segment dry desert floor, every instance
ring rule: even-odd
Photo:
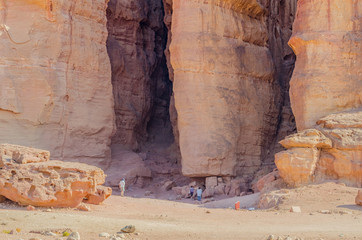
[[[7,202],[0,204],[0,239],[22,239],[27,240],[34,239],[68,239],[59,234],[65,230],[70,231],[78,231],[82,240],[107,239],[98,235],[102,233],[115,234],[126,225],[133,224],[136,228],[136,232],[131,234],[125,234],[124,239],[146,240],[209,239],[267,239],[272,235],[281,239],[362,239],[362,206],[354,205],[354,200],[358,189],[347,187],[342,184],[332,183],[318,184],[300,188],[284,190],[286,196],[283,203],[277,208],[266,210],[235,210],[231,208],[206,208],[195,202],[189,203],[148,198],[120,197],[114,194],[101,205],[91,206],[92,210],[88,212],[71,209],[54,209],[38,208],[34,211],[27,211],[25,207]],[[301,213],[295,213],[288,211],[292,205],[301,207]],[[43,234],[47,231],[52,231],[58,236],[47,236]],[[225,207],[225,200],[221,200],[219,205]],[[215,207],[219,202],[214,202]],[[13,234],[8,233],[12,230]]]

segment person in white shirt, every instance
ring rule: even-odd
[[[200,201],[201,201],[202,194],[202,190],[201,187],[198,187],[196,194],[197,192],[197,200]]]
[[[121,196],[123,197],[124,196],[125,188],[125,179],[123,178],[119,183],[119,188],[121,192]]]

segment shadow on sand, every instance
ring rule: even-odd
[[[340,205],[336,207],[341,208],[345,208],[347,209],[361,211],[362,213],[362,206],[356,205]]]

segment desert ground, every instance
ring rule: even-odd
[[[275,208],[263,210],[258,209],[252,210],[245,209],[235,210],[232,205],[233,200],[239,200],[243,206],[243,201],[257,200],[258,194],[241,197],[237,199],[224,199],[203,205],[191,200],[173,201],[158,199],[153,196],[145,197],[129,196],[121,197],[117,191],[101,205],[91,205],[91,211],[81,211],[74,209],[57,209],[37,208],[33,211],[28,211],[25,206],[20,206],[11,202],[0,203],[0,239],[5,240],[22,239],[27,240],[34,239],[68,239],[60,234],[64,231],[78,231],[82,239],[92,240],[107,239],[98,235],[102,233],[117,234],[125,225],[133,225],[137,228],[134,233],[122,235],[124,239],[146,240],[191,239],[267,239],[272,236],[281,239],[362,239],[362,206],[355,205],[354,200],[358,189],[335,183],[326,183],[317,185],[311,185],[299,188],[282,190],[286,195],[282,204]],[[301,207],[301,213],[289,212],[292,205]],[[57,236],[45,236],[46,231],[51,231]],[[135,192],[126,192],[126,194],[135,194]],[[231,206],[227,207],[229,201]],[[12,230],[13,234],[8,233]]]

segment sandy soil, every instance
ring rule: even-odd
[[[0,240],[13,239],[67,239],[59,236],[45,236],[39,233],[30,233],[31,231],[40,232],[48,230],[55,232],[60,232],[67,228],[80,233],[81,239],[91,240],[106,239],[99,237],[99,233],[105,232],[112,234],[119,232],[122,227],[131,224],[136,225],[136,234],[126,234],[125,239],[145,240],[192,239],[267,239],[269,235],[282,236],[284,240],[288,235],[294,239],[298,237],[304,239],[362,239],[362,207],[354,205],[354,200],[358,189],[347,187],[334,183],[325,183],[327,184],[313,185],[296,189],[282,190],[286,195],[284,203],[276,209],[250,211],[246,210],[237,211],[230,208],[234,200],[227,199],[213,202],[212,208],[206,208],[194,201],[188,200],[188,203],[148,198],[120,197],[117,192],[99,206],[91,205],[92,211],[86,212],[70,209],[49,209],[39,208],[35,211],[28,211],[24,208],[9,202],[0,204]],[[302,213],[289,212],[290,206],[300,206]],[[245,201],[251,201],[252,196],[246,196]],[[13,230],[15,234],[7,234],[3,232]],[[19,233],[15,232],[17,228],[21,229]],[[213,207],[224,207],[218,210]],[[243,201],[243,197],[238,199]]]

